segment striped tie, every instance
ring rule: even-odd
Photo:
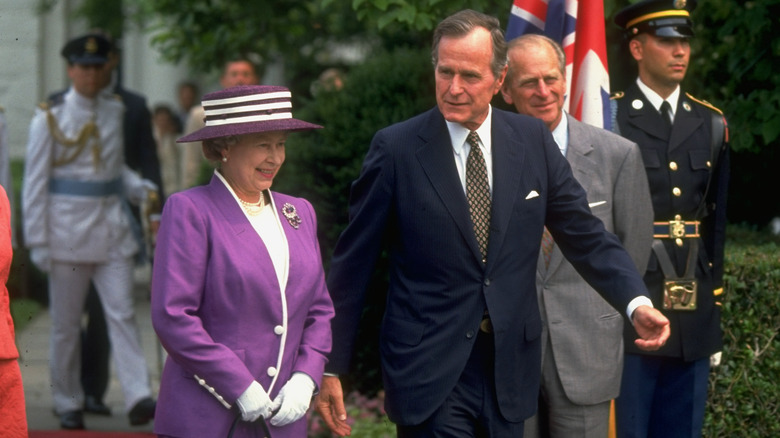
[[[467,158],[466,169],[466,190],[470,214],[474,227],[475,233],[483,259],[483,263],[486,262],[487,250],[489,235],[489,228],[491,213],[491,202],[490,191],[486,167],[484,158],[479,146],[479,136],[475,131],[471,131],[467,137],[467,141],[471,148]]]

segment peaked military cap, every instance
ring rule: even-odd
[[[632,38],[641,33],[648,33],[659,37],[686,38],[694,36],[690,14],[696,6],[696,0],[645,0],[625,7],[617,13],[614,20],[617,25],[624,29],[628,38]]]
[[[102,35],[95,33],[90,33],[71,40],[62,48],[61,55],[71,64],[89,65],[102,64],[106,63],[111,49],[111,44],[109,40]]]

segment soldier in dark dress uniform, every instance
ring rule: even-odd
[[[693,35],[690,13],[696,1],[649,0],[634,4],[620,11],[615,18],[616,24],[625,29],[631,54],[638,64],[639,78],[625,90],[613,96],[617,109],[616,131],[640,146],[651,192],[654,211],[654,240],[650,261],[644,278],[654,304],[671,321],[671,335],[666,345],[655,352],[640,351],[633,344],[636,334],[629,322],[625,327],[626,356],[620,397],[616,400],[617,437],[695,437],[701,435],[707,392],[710,358],[722,349],[719,302],[722,291],[723,258],[726,220],[726,199],[729,167],[727,123],[720,110],[682,91],[679,84],[685,76],[690,56],[689,40]]]

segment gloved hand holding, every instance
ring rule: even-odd
[[[315,387],[315,383],[307,374],[300,372],[295,372],[288,381],[282,388],[274,401],[274,405],[279,408],[278,412],[272,417],[270,421],[272,425],[279,427],[292,423],[303,417],[308,410]]]
[[[48,248],[43,246],[31,248],[29,253],[31,261],[37,268],[43,272],[49,272],[51,267]]]
[[[137,205],[146,200],[149,191],[157,192],[159,189],[157,185],[151,181],[140,177],[137,173],[128,168],[124,168],[122,174],[123,184],[127,198],[133,204]]]
[[[262,416],[266,419],[270,417],[272,413],[274,404],[264,389],[257,381],[253,381],[247,389],[237,400],[237,404],[241,412],[243,421],[252,422]]]

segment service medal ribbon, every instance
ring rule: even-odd
[[[298,229],[302,221],[296,210],[295,206],[289,203],[285,203],[282,209],[282,213],[287,219],[290,224],[293,228]]]

